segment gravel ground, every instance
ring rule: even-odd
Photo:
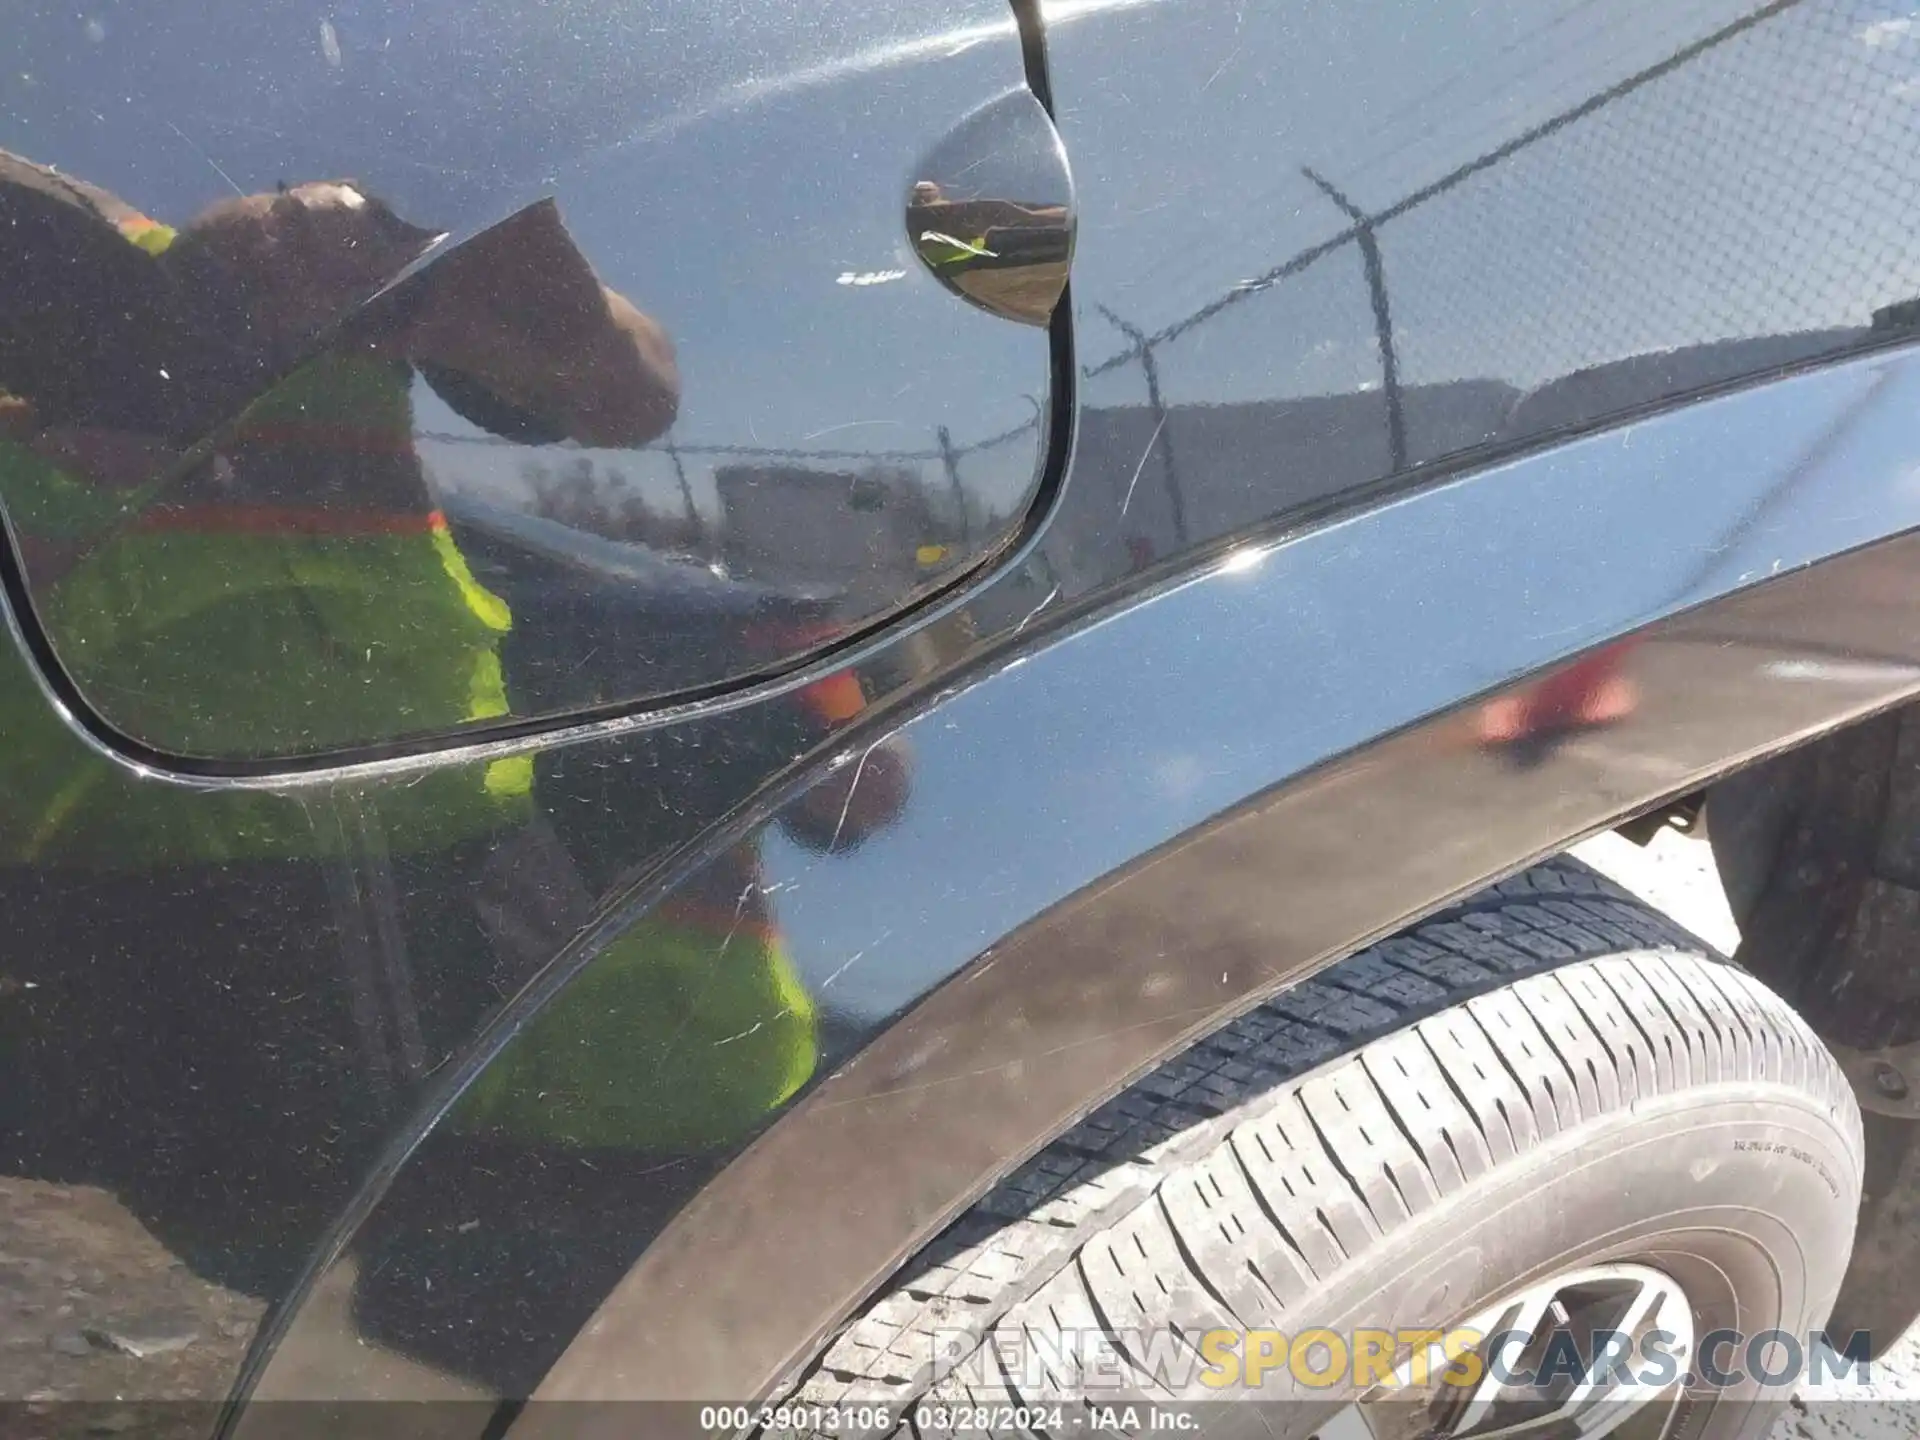
[[[201,1280],[149,1233],[116,1199],[100,1188],[0,1177],[0,1433],[8,1440],[131,1432],[180,1440],[205,1433],[213,1416],[207,1404],[178,1404],[222,1396],[264,1309],[261,1302]]]
[[[1732,954],[1740,939],[1706,844],[1670,830],[1661,833],[1644,849],[1614,834],[1603,834],[1575,848],[1574,853],[1724,952]],[[1920,1434],[1920,1325],[1915,1326],[1872,1366],[1869,1380],[1828,1381],[1818,1388],[1802,1388],[1768,1440],[1911,1440]]]

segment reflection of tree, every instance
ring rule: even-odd
[[[669,551],[696,549],[704,534],[697,514],[655,509],[626,473],[613,465],[599,470],[588,456],[573,456],[555,467],[534,459],[522,463],[519,472],[530,494],[529,513],[590,534]]]
[[[533,499],[530,508],[532,513],[578,528],[595,529],[591,519],[599,509],[593,479],[591,462],[579,457],[558,473],[544,464],[528,463],[520,468]]]

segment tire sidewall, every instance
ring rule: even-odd
[[[1707,1084],[1588,1121],[1491,1170],[1377,1240],[1359,1261],[1266,1322],[1289,1333],[1312,1326],[1348,1336],[1357,1328],[1411,1329],[1455,1325],[1526,1285],[1588,1265],[1638,1261],[1677,1280],[1694,1312],[1695,1334],[1784,1330],[1801,1342],[1826,1319],[1848,1260],[1861,1180],[1857,1124],[1784,1084]],[[1792,1389],[1748,1381],[1723,1390],[1692,1389],[1675,1435],[1724,1437],[1755,1434]],[[1289,1405],[1277,1433],[1306,1435],[1319,1423],[1324,1407]],[[1746,1368],[1745,1339],[1716,1356],[1722,1369]],[[1326,1399],[1339,1393],[1295,1388],[1260,1398]]]

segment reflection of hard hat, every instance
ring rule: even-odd
[[[929,205],[939,203],[943,199],[941,187],[935,182],[922,180],[915,183],[912,189],[912,203],[916,205]]]
[[[916,554],[916,562],[923,568],[930,568],[938,565],[949,557],[950,547],[940,544],[925,544],[918,547]]]

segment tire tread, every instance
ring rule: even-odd
[[[966,1385],[933,1375],[935,1335],[977,1348],[993,1332],[1096,1323],[1112,1331],[1177,1316],[1181,1327],[1263,1323],[1399,1225],[1499,1165],[1590,1119],[1687,1087],[1720,1081],[1769,1082],[1798,1089],[1858,1130],[1850,1089],[1829,1056],[1791,1009],[1694,937],[1577,862],[1562,858],[1523,872],[1276,995],[1107,1102],[1003,1180],[845,1326],[792,1394],[803,1402],[885,1401],[904,1408],[925,1395],[961,1402]],[[1072,1400],[1073,1377],[1049,1374],[1044,1394],[1024,1395],[1003,1371],[1004,1393],[1026,1404]],[[1141,1399],[1165,1398],[1136,1367]]]

